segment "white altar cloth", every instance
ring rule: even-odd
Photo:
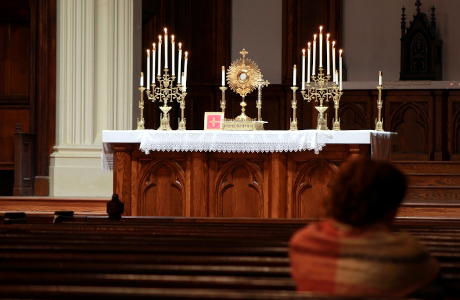
[[[151,151],[179,151],[234,152],[291,152],[311,150],[318,154],[326,144],[372,144],[375,139],[389,141],[391,132],[381,132],[372,130],[334,131],[312,130],[284,131],[208,131],[198,130],[176,131],[141,130],[120,131],[104,130],[102,140],[103,144],[102,163],[103,170],[109,171],[113,169],[113,160],[112,145],[118,143],[139,143],[141,151],[147,154]]]

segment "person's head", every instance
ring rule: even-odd
[[[357,227],[361,227],[377,223],[387,223],[392,219],[404,197],[406,191],[407,183],[405,175],[388,162],[384,161],[375,161],[363,156],[359,156],[350,160],[342,165],[332,184],[332,189],[329,202],[329,215],[339,222],[351,225]]]

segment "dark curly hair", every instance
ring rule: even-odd
[[[380,222],[390,213],[396,210],[404,198],[407,186],[406,176],[390,163],[385,161],[372,160],[368,157],[360,156],[350,160],[342,165],[332,184],[332,189],[328,203],[328,209],[329,215],[338,221],[347,224],[357,227],[361,227]]]

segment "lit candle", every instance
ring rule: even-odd
[[[183,83],[184,87],[186,86],[187,76],[187,67],[188,57],[188,53],[189,52],[185,51],[184,56],[184,70]]]
[[[321,68],[323,67],[322,62],[322,26],[320,26],[319,41],[319,67]]]
[[[312,62],[313,60],[312,65],[313,63],[312,70],[312,75],[315,75],[315,71],[316,67],[315,68],[316,54],[316,39],[317,35],[315,33],[313,43],[313,51]]]
[[[164,41],[165,39],[165,69],[169,68],[168,67],[168,39],[167,28],[164,28],[165,36]]]
[[[143,87],[144,85],[144,76],[142,71],[140,74],[140,86]]]
[[[221,82],[223,88],[225,85],[225,68],[226,67],[222,66],[222,77]]]
[[[155,71],[156,63],[155,65],[156,55],[156,44],[154,43],[151,45],[153,46],[152,51],[152,83],[155,83]]]
[[[147,49],[147,89],[149,89],[149,86],[148,86],[150,82],[150,51],[151,50]]]
[[[182,44],[180,43],[178,43],[179,52],[178,65],[178,83],[181,83],[182,78],[181,77],[181,70],[182,54]]]
[[[307,83],[310,83],[310,73],[311,57],[310,59],[311,55],[311,44],[312,43],[308,42],[308,53],[307,70]]]
[[[157,75],[160,76],[161,74],[161,52],[162,36],[160,35],[159,34],[158,50],[158,71]]]
[[[172,75],[175,75],[175,39],[174,35],[171,35],[172,49]]]
[[[186,90],[186,82],[185,78],[186,79],[183,71],[182,73],[182,85],[184,93]]]
[[[333,78],[333,82],[337,84],[336,69],[336,65],[335,61],[336,63],[335,56],[335,41],[333,41],[332,44],[332,66]]]
[[[296,64],[294,64],[293,69],[293,86],[296,86]]]
[[[326,48],[327,52],[326,50],[327,58],[327,75],[330,75],[330,55],[329,38],[330,34],[327,34],[326,43]]]
[[[382,71],[379,71],[379,86],[382,86]]]
[[[341,48],[339,51],[339,85],[340,83],[339,88],[339,90],[342,91],[342,54],[343,50]]]
[[[305,62],[306,50],[304,49],[302,49],[302,82],[301,84],[302,90],[305,90]]]

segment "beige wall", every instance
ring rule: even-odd
[[[231,53],[231,61],[241,58],[240,51],[244,48],[249,52],[248,57],[258,65],[264,78],[273,84],[280,84],[281,80],[282,50],[281,46],[282,36],[282,0],[232,0],[232,30]]]
[[[406,9],[406,26],[409,26],[409,21],[413,20],[413,16],[416,12],[415,0],[390,0],[380,1],[358,0],[343,0],[343,19],[344,63],[347,68],[349,81],[368,81],[373,79],[378,80],[378,70],[383,71],[385,81],[399,81],[400,57],[401,17],[403,4]],[[460,41],[458,32],[460,27],[460,19],[458,15],[460,11],[460,0],[422,0],[421,10],[431,21],[431,8],[434,4],[439,35],[443,43],[443,81],[460,81],[460,61],[458,57],[460,53]]]

